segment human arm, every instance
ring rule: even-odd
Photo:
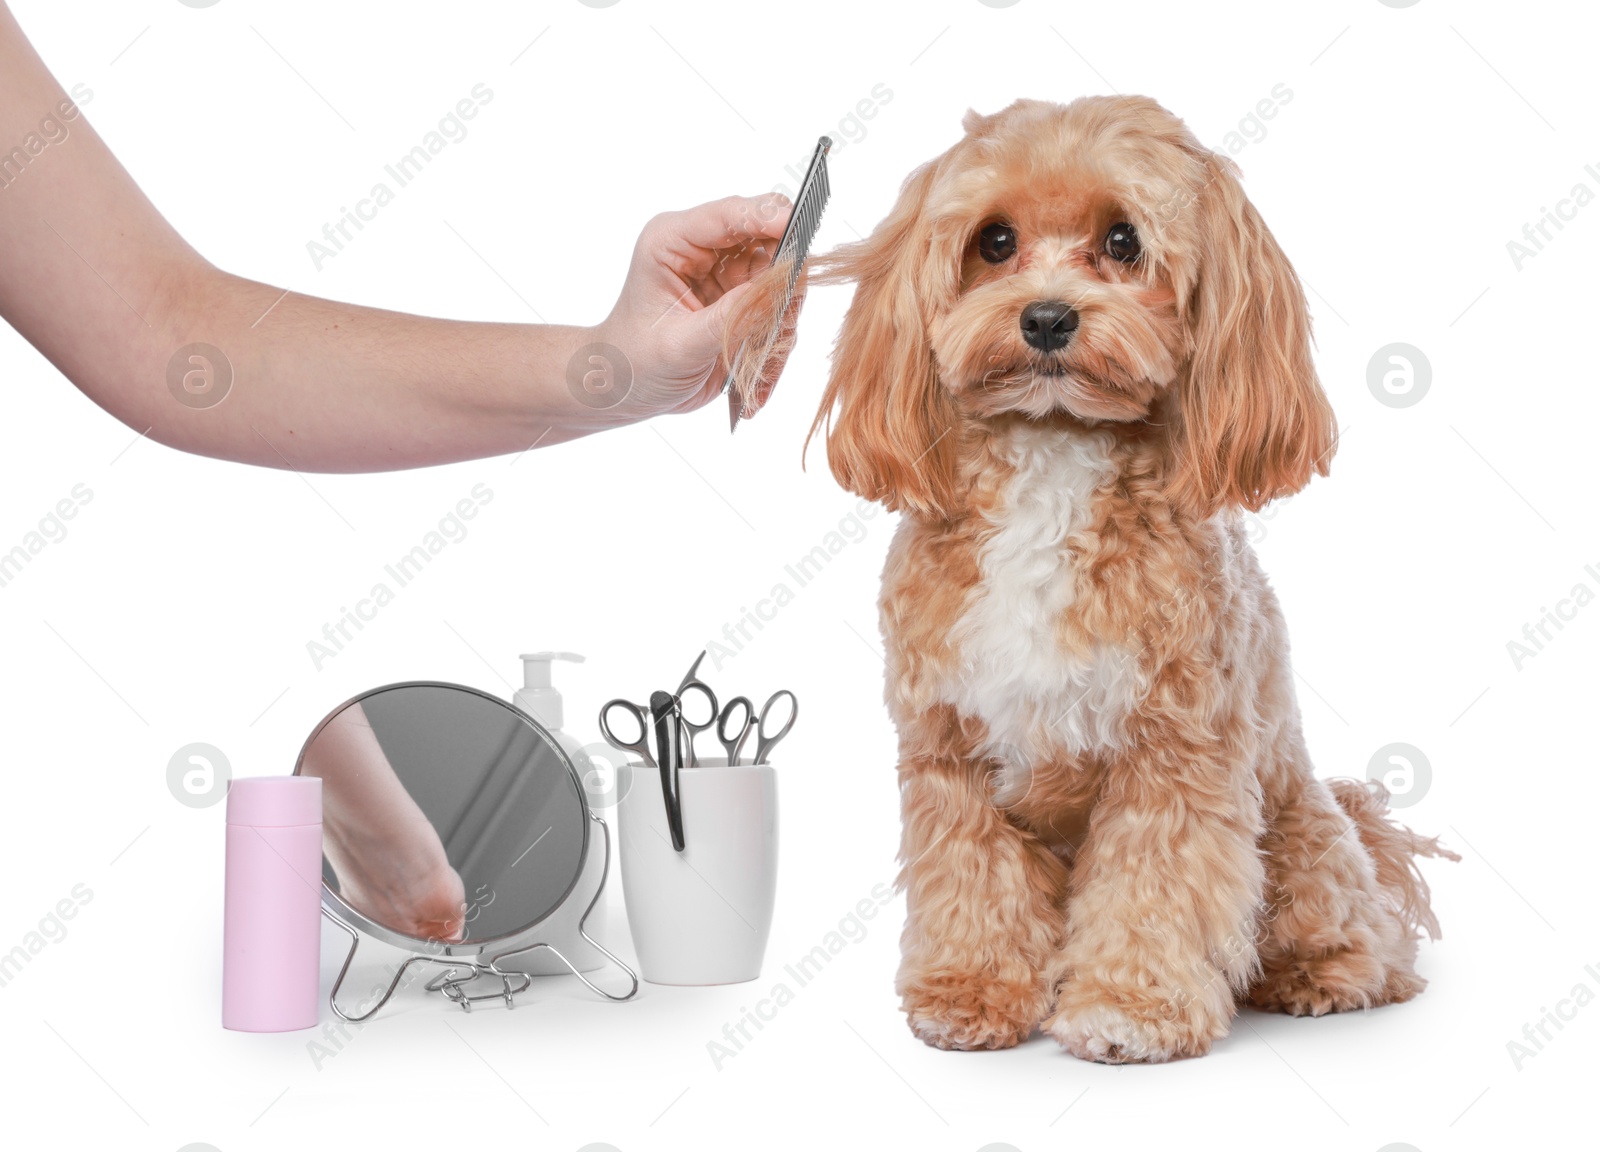
[[[784,197],[732,198],[652,219],[642,233],[620,297],[606,319],[594,327],[463,322],[414,316],[305,296],[217,269],[194,250],[162,217],[37,57],[6,6],[0,2],[0,150],[0,191],[0,313],[93,401],[135,430],[181,450],[257,464],[313,471],[370,471],[412,467],[518,451],[705,404],[717,394],[724,374],[723,327],[752,272],[765,265],[790,209]],[[568,381],[568,366],[592,343],[618,350],[626,359],[630,388],[613,404],[586,403]],[[223,400],[213,401],[223,374],[232,378]]]

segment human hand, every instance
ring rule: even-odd
[[[692,411],[718,396],[730,368],[724,347],[737,348],[751,319],[751,280],[769,265],[792,209],[788,197],[775,193],[759,197],[730,197],[684,211],[659,214],[645,226],[636,245],[625,285],[609,317],[593,331],[597,339],[624,354],[631,374],[627,394],[617,401],[615,412],[639,421],[659,414]],[[803,295],[802,287],[786,314],[783,333],[763,371],[757,397],[763,401],[784,366]]]

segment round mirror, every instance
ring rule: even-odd
[[[387,943],[414,950],[420,942],[447,955],[475,954],[521,934],[556,910],[576,886],[588,851],[589,811],[576,770],[561,746],[527,715],[493,696],[462,686],[438,683],[406,683],[373,690],[339,707],[308,738],[294,771],[324,780],[324,902],[341,917]]]

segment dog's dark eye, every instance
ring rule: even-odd
[[[1120,222],[1111,226],[1106,236],[1105,245],[1106,252],[1114,259],[1124,263],[1131,263],[1138,258],[1142,250],[1138,236],[1133,226],[1126,222]]]
[[[996,222],[983,227],[978,236],[978,250],[983,259],[992,264],[1000,264],[1009,259],[1016,252],[1016,236],[1012,226],[1002,222]]]

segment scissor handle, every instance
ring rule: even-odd
[[[642,707],[626,699],[616,698],[603,705],[599,715],[599,727],[606,742],[616,749],[638,755],[645,765],[653,768],[658,767],[657,760],[651,755],[648,744],[650,714]],[[638,725],[640,734],[636,741],[626,742],[617,737],[613,731],[608,718],[611,710],[619,706],[629,713]]]
[[[728,766],[737,766],[740,752],[755,722],[754,706],[748,697],[738,696],[729,700],[720,714],[717,723],[717,737],[727,753]],[[730,720],[742,706],[742,715],[735,735],[729,736]]]
[[[777,691],[766,701],[761,711],[756,728],[758,739],[755,764],[765,764],[770,750],[788,735],[798,717],[798,699],[792,691],[785,689]],[[768,716],[775,703],[782,697],[787,697],[791,704],[791,713],[780,729],[769,735],[766,729]]]
[[[698,767],[698,760],[693,741],[697,735],[713,727],[718,720],[719,706],[716,695],[710,687],[698,679],[690,679],[680,686],[677,693],[679,704],[679,720],[687,732],[685,755],[685,767]],[[701,694],[709,705],[709,711],[704,722],[696,723],[689,718],[686,703],[690,692]]]
[[[683,723],[691,732],[698,733],[709,729],[717,722],[719,710],[718,700],[713,690],[705,683],[697,679],[689,682],[681,687],[678,692]],[[700,693],[709,705],[709,714],[704,722],[697,723],[689,718],[686,704],[688,695],[692,690]]]

